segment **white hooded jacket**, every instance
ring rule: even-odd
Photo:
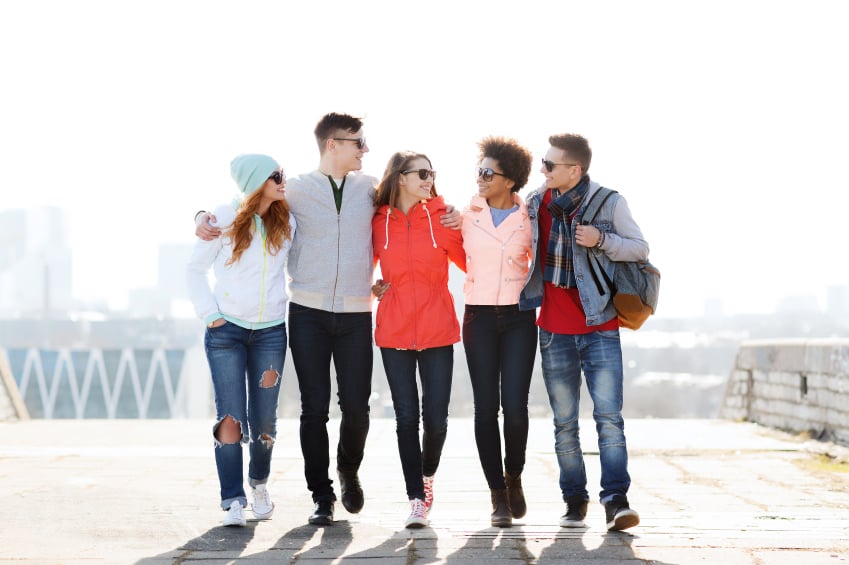
[[[250,327],[254,324],[260,325],[275,321],[285,321],[288,301],[286,266],[292,240],[284,240],[281,248],[274,254],[268,253],[263,232],[255,231],[250,244],[237,262],[228,265],[233,249],[233,243],[226,231],[235,219],[236,209],[231,205],[223,205],[214,210],[216,221],[213,225],[222,229],[226,234],[211,241],[197,240],[187,267],[188,291],[197,315],[208,323],[220,317],[236,318]],[[210,288],[208,274],[211,266],[214,270],[215,279],[214,288]],[[296,225],[294,217],[290,213],[291,234],[295,233]]]

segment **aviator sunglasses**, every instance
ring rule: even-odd
[[[356,143],[358,149],[362,150],[366,145],[366,140],[364,136],[359,138],[330,138],[334,140],[348,141],[352,141]]]
[[[426,180],[432,177],[435,181],[436,172],[435,170],[425,169],[410,169],[408,170],[401,171],[401,175],[406,175],[412,173],[417,173],[420,180]]]
[[[552,172],[555,166],[559,165],[566,166],[578,166],[578,163],[557,163],[547,160],[543,158],[542,163],[545,168],[547,172]]]
[[[488,168],[479,168],[477,173],[478,177],[483,179],[485,182],[489,182],[493,180],[494,175],[501,176],[505,178],[510,178],[505,175],[501,173],[496,172],[492,169],[487,167]]]
[[[284,180],[286,179],[285,172],[281,171],[274,171],[267,179],[272,180],[278,185],[282,185]]]

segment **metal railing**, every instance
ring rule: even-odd
[[[189,349],[71,349],[67,348],[53,349],[28,348],[24,349],[7,349],[8,360],[20,394],[32,418],[170,418],[191,416],[191,396],[208,394],[208,387],[203,385],[190,394],[190,381],[200,382],[187,376],[192,373],[186,369]]]

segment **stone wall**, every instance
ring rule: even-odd
[[[740,348],[727,384],[719,417],[728,419],[745,420],[788,431],[809,433],[815,438],[832,441],[849,446],[849,339],[819,339],[815,340],[777,340],[744,342]]]

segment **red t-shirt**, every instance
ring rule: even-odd
[[[602,324],[594,326],[586,326],[586,316],[580,301],[578,288],[561,288],[549,282],[544,282],[544,288],[542,304],[537,321],[537,325],[548,332],[569,335],[575,335],[591,333],[595,331],[619,329],[619,323],[616,317]],[[552,198],[552,190],[547,190],[543,197],[538,215],[539,239],[538,245],[539,257],[545,257],[548,247],[553,220],[548,208]],[[544,259],[537,259],[541,261],[541,268],[544,269]]]

